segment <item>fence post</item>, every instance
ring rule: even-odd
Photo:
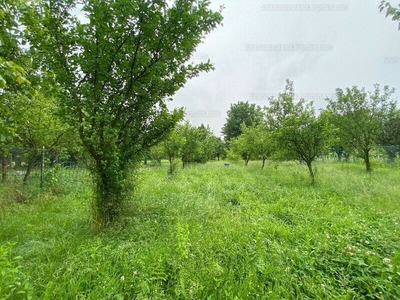
[[[44,162],[45,154],[44,156],[45,148],[43,145],[42,149],[42,153],[41,168],[40,184],[40,188],[43,188],[44,171]]]

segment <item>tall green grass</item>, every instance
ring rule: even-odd
[[[140,180],[135,195],[122,218],[114,227],[97,234],[91,233],[89,216],[91,189],[87,173],[75,171],[64,174],[53,184],[25,203],[2,205],[0,225],[0,244],[7,254],[0,257],[0,261],[8,262],[4,270],[14,270],[15,276],[1,277],[0,286],[4,291],[20,279],[20,294],[14,293],[9,299],[98,299],[381,299],[400,299],[400,240],[399,227],[400,193],[399,168],[377,167],[372,174],[365,174],[362,164],[317,163],[317,183],[311,187],[305,166],[292,163],[270,164],[262,171],[258,162],[252,162],[246,167],[235,163],[226,168],[222,162],[212,162],[205,165],[190,166],[173,176],[167,175],[167,166],[143,168],[138,173]]]

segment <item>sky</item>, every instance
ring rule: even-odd
[[[378,11],[380,0],[277,0],[273,1],[219,0],[211,0],[211,7],[218,11],[221,5],[226,6],[222,13],[224,18],[223,25],[208,34],[191,59],[196,62],[211,60],[216,69],[208,73],[201,73],[199,77],[190,80],[174,97],[169,107],[186,107],[186,117],[193,125],[208,124],[217,136],[221,136],[221,129],[226,120],[227,112],[232,104],[243,101],[263,106],[268,105],[268,97],[277,95],[284,90],[286,79],[293,81],[296,97],[313,101],[317,109],[326,107],[325,97],[333,98],[337,87],[344,89],[355,85],[372,92],[375,84],[386,85],[396,89],[393,98],[400,104],[400,36],[397,23]],[[392,5],[397,5],[396,1],[391,1]]]

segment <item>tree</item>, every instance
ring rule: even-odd
[[[211,129],[208,125],[206,126],[205,127],[202,123],[199,127],[197,127],[199,142],[199,149],[196,156],[194,161],[200,163],[205,163],[211,159],[212,157],[215,146],[215,141],[214,137],[215,137]]]
[[[244,125],[242,127],[242,134],[239,138],[243,138],[245,143],[247,143],[250,150],[250,156],[261,159],[262,161],[262,169],[264,168],[266,159],[272,155],[274,151],[275,147],[271,132],[267,127],[266,124],[259,124],[259,125],[248,127]]]
[[[163,140],[183,116],[182,109],[168,110],[166,103],[189,79],[198,76],[200,72],[213,70],[211,62],[195,64],[189,62],[192,55],[207,33],[214,29],[222,20],[222,15],[209,9],[209,1],[177,0],[170,5],[170,1],[120,0],[54,0],[38,2],[26,17],[26,35],[30,37],[30,43],[33,49],[43,55],[42,68],[50,70],[55,74],[60,87],[60,106],[63,117],[78,132],[83,145],[91,160],[90,169],[95,184],[94,219],[99,227],[110,225],[119,216],[130,186],[126,186],[128,175],[136,162],[142,158],[143,152]],[[79,8],[85,15],[85,20],[80,20],[74,16]]]
[[[168,173],[172,175],[175,171],[176,164],[175,159],[179,157],[180,157],[181,153],[186,141],[185,137],[183,135],[183,126],[178,125],[169,135],[162,143],[164,152],[166,157],[167,157],[170,164],[169,170]]]
[[[181,133],[185,140],[185,142],[182,148],[181,155],[182,164],[182,168],[185,168],[186,165],[191,162],[195,162],[201,149],[200,138],[200,133],[198,129],[187,121],[182,125]]]
[[[298,103],[294,103],[294,90],[292,81],[287,80],[284,92],[279,94],[275,100],[272,96],[269,100],[269,106],[265,108],[267,123],[273,132],[273,137],[276,141],[279,148],[279,157],[282,159],[297,159],[307,165],[309,172],[312,185],[315,181],[315,173],[313,167],[313,163],[318,155],[322,154],[328,148],[329,136],[329,126],[324,118],[319,119],[316,115],[312,102],[308,102],[304,99],[300,99]]]
[[[396,110],[386,119],[383,125],[383,130],[379,139],[379,143],[385,150],[387,154],[390,161],[394,161],[398,152],[400,152],[400,110]]]
[[[226,122],[222,128],[222,132],[224,136],[225,142],[229,142],[233,138],[238,137],[242,133],[241,126],[243,123],[247,126],[256,125],[260,123],[262,119],[262,114],[261,107],[257,105],[246,102],[238,101],[240,102],[231,105],[230,110],[228,110]]]
[[[238,155],[239,156],[244,160],[245,166],[247,166],[252,154],[253,150],[254,140],[254,136],[250,135],[249,134],[245,135],[243,133],[237,137],[231,139],[229,143],[229,150],[232,156]],[[242,125],[243,128],[246,125]]]
[[[226,150],[225,152],[226,146],[225,144],[220,137],[213,136],[212,139],[214,140],[213,144],[213,148],[212,159],[218,158],[217,159],[218,161],[226,155]]]
[[[395,109],[395,102],[389,98],[394,93],[394,89],[390,89],[386,85],[382,91],[377,83],[373,92],[367,93],[364,88],[360,89],[354,86],[345,90],[338,88],[336,92],[337,99],[328,99],[328,108],[332,113],[332,121],[339,130],[340,138],[343,142],[345,146],[355,149],[357,153],[364,161],[367,173],[372,171],[370,157],[370,153],[373,147],[377,145],[384,129],[384,124],[393,113]]]
[[[398,30],[400,30],[400,3],[397,7],[393,7],[388,1],[382,0],[380,5],[379,6],[380,12],[381,12],[386,9],[386,17],[391,16],[393,21],[399,21]]]
[[[16,109],[15,114],[24,116],[23,120],[18,124],[17,133],[19,144],[22,148],[27,149],[27,155],[26,160],[27,168],[23,180],[24,183],[26,183],[34,166],[40,162],[42,147],[45,147],[45,150],[49,152],[57,152],[60,146],[62,146],[63,138],[68,130],[67,126],[53,113],[56,111],[56,103],[55,99],[49,98],[40,93],[33,97],[24,97],[20,96],[18,100],[14,98],[15,102],[21,102],[16,105]],[[65,142],[70,142],[66,140]]]
[[[20,29],[21,25],[20,21],[21,15],[21,7],[24,2],[17,0],[3,0],[0,4],[0,81],[0,89],[2,90],[0,93],[4,92],[5,88],[12,86],[20,85],[28,82],[25,75],[26,70],[24,68],[24,60],[26,59],[20,46],[23,39],[22,33]]]

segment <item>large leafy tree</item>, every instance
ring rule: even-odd
[[[222,15],[209,9],[209,1],[183,0],[170,1],[164,0],[149,1],[143,0],[56,0],[48,1],[42,0],[27,17],[27,34],[30,38],[31,45],[43,55],[42,65],[46,69],[53,71],[60,86],[60,104],[62,113],[66,121],[78,131],[83,145],[92,161],[90,168],[95,182],[95,204],[94,216],[98,225],[105,226],[112,223],[120,213],[123,201],[126,197],[127,187],[124,185],[133,162],[140,159],[144,151],[161,141],[184,115],[182,110],[168,111],[166,103],[187,80],[213,68],[210,62],[196,64],[190,63],[190,58],[207,33],[214,29],[222,20]],[[81,20],[75,16],[78,9],[86,16]]]
[[[313,167],[313,163],[317,157],[325,152],[328,148],[330,132],[330,128],[325,118],[317,118],[312,102],[308,102],[304,99],[300,99],[297,103],[294,100],[294,89],[292,81],[287,80],[285,91],[279,94],[277,98],[270,97],[269,101],[269,105],[266,109],[266,120],[273,133],[273,137],[277,143],[279,149],[277,158],[286,159],[297,159],[307,165],[312,185],[315,180],[315,173]]]
[[[260,123],[262,119],[262,112],[261,107],[255,104],[251,104],[248,102],[238,101],[240,102],[231,105],[230,110],[228,110],[226,122],[223,127],[222,131],[225,141],[228,142],[233,138],[237,137],[242,133],[241,126],[243,123],[247,126],[256,125]]]
[[[328,109],[332,114],[331,122],[339,129],[340,139],[344,145],[355,150],[358,156],[364,160],[367,173],[372,171],[370,156],[372,148],[379,144],[384,130],[385,124],[390,117],[394,115],[395,107],[396,103],[390,97],[395,92],[386,85],[382,91],[379,85],[375,85],[374,92],[367,93],[364,88],[360,89],[356,86],[344,90],[339,88],[336,91],[336,99],[328,99]]]

